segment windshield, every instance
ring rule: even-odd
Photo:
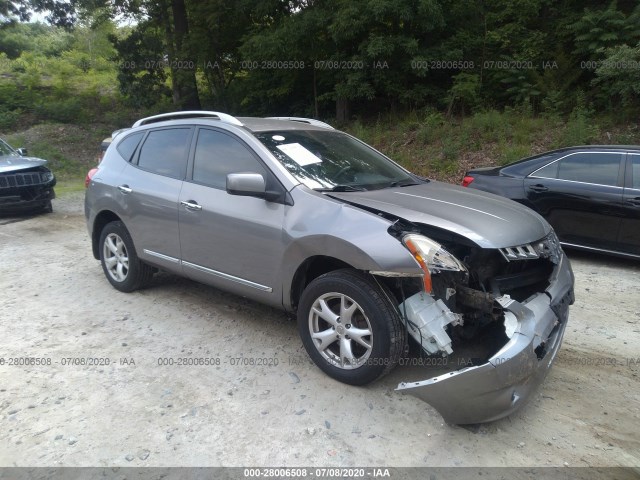
[[[293,175],[307,187],[318,190],[338,190],[349,191],[374,189],[418,183],[417,179],[365,144],[343,133],[332,131],[317,131],[285,130],[255,133],[255,135],[287,169]]]
[[[12,148],[6,143],[2,140],[0,140],[0,156],[19,156],[19,154]]]

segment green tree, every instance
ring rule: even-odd
[[[428,43],[430,35],[443,25],[443,17],[438,0],[411,1],[369,0],[354,2],[346,0],[323,0],[309,3],[276,24],[266,25],[248,38],[241,48],[245,60],[261,57],[266,52],[275,60],[302,60],[306,62],[304,71],[295,71],[284,84],[280,73],[272,72],[271,79],[263,72],[249,72],[248,79],[259,79],[263,91],[273,98],[285,98],[302,89],[306,98],[313,97],[313,111],[318,111],[316,104],[334,103],[338,120],[346,120],[355,101],[371,105],[375,102],[391,108],[423,101],[425,97],[424,83],[412,67],[412,60],[419,57],[421,46]]]
[[[171,92],[167,85],[167,70],[163,65],[164,45],[163,36],[156,26],[149,22],[142,22],[137,24],[135,29],[121,39],[113,33],[110,38],[117,53],[112,57],[118,65],[118,80],[122,94],[126,96],[129,104],[136,108],[148,108],[170,96]]]
[[[583,58],[589,60],[602,58],[605,50],[623,44],[635,43],[640,37],[640,7],[638,7],[628,16],[617,8],[617,2],[613,1],[606,9],[597,9],[585,8],[583,16],[571,27],[575,34],[575,52]]]
[[[640,93],[640,43],[632,47],[625,45],[620,45],[606,49],[604,52],[604,59],[600,66],[596,69],[596,77],[592,83],[602,89],[603,94],[609,98],[612,102],[611,108],[614,108],[619,102],[625,107],[633,107],[638,105]]]

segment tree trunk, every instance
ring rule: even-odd
[[[319,117],[319,112],[317,94],[317,83],[316,74],[316,70],[314,67],[313,74],[313,86],[314,108],[314,112],[315,116],[314,118],[318,119]]]
[[[345,98],[338,98],[336,101],[336,118],[337,122],[341,123],[345,123],[349,120],[350,116],[350,107],[349,100]]]

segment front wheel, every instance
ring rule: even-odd
[[[316,365],[332,378],[351,385],[365,385],[385,375],[396,365],[401,354],[404,340],[401,321],[395,307],[390,300],[391,296],[369,276],[354,270],[345,269],[328,273],[313,280],[304,290],[298,308],[297,319],[300,336],[307,352]]]
[[[153,274],[153,269],[141,261],[137,256],[130,234],[122,222],[117,221],[106,224],[100,235],[100,259],[105,276],[114,288],[123,292],[131,292],[148,284]]]

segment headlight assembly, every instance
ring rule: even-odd
[[[424,272],[424,284],[426,292],[431,293],[432,289],[431,274],[443,271],[467,271],[464,265],[438,243],[431,239],[422,235],[416,234],[410,234],[403,237],[402,241],[412,254]]]

